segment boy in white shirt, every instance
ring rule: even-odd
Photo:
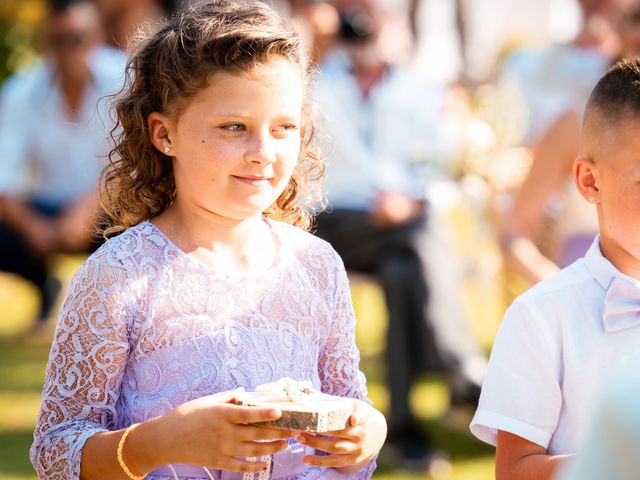
[[[602,379],[615,367],[626,362],[640,351],[640,60],[622,60],[611,68],[598,83],[591,95],[584,116],[582,138],[582,155],[574,163],[574,180],[581,195],[596,206],[600,233],[585,256],[549,279],[542,281],[516,300],[507,311],[494,345],[478,408],[470,428],[478,438],[496,446],[496,479],[549,479],[568,456],[575,453],[585,432]]]

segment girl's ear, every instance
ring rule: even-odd
[[[574,181],[579,192],[589,203],[598,204],[599,202],[598,175],[598,170],[593,160],[586,157],[580,156],[574,161],[573,170]]]
[[[164,154],[168,156],[173,156],[172,152],[173,148],[171,140],[171,123],[168,117],[158,112],[153,112],[148,115],[147,120],[148,131],[150,135],[151,141],[156,148]]]

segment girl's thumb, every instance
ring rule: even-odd
[[[214,396],[216,400],[222,403],[227,403],[231,402],[235,399],[241,394],[245,392],[245,389],[242,387],[240,387],[235,389],[217,393]]]

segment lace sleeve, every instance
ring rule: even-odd
[[[347,276],[340,258],[333,252],[334,259],[332,263],[333,275],[333,309],[331,323],[328,327],[324,344],[321,350],[318,366],[323,392],[339,396],[356,398],[366,400],[367,390],[365,376],[359,369],[360,356],[355,341],[355,319]]]
[[[117,418],[115,406],[119,395],[122,373],[126,364],[129,350],[127,317],[124,296],[124,272],[122,268],[94,255],[74,275],[60,315],[47,366],[41,406],[30,454],[31,461],[40,478],[51,480],[58,479],[79,479],[81,454],[85,442],[92,434],[114,428]]]
[[[318,365],[323,392],[344,397],[351,397],[370,402],[367,397],[366,379],[363,373],[359,368],[360,355],[355,340],[355,317],[351,300],[351,294],[347,276],[341,259],[332,251],[335,260],[333,264],[334,272],[334,306],[332,322],[329,328],[325,343],[321,351]],[[324,480],[334,479],[339,480],[362,480],[369,479],[376,467],[375,460],[353,474],[342,474],[334,469],[325,469],[317,478]]]

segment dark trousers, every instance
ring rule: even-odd
[[[0,271],[16,274],[34,285],[37,289],[41,304],[38,319],[42,321],[46,320],[59,292],[59,285],[52,278],[49,271],[47,258],[32,251],[26,241],[16,232],[4,223],[0,221]],[[61,207],[34,202],[30,205],[43,215],[55,217],[62,211]],[[88,253],[96,250],[102,242],[97,240],[88,248]]]
[[[416,422],[409,405],[409,393],[415,374],[427,370],[442,370],[442,363],[435,342],[433,330],[427,316],[428,289],[422,251],[427,230],[427,220],[424,216],[409,224],[390,229],[379,229],[373,225],[367,212],[352,210],[337,209],[331,212],[319,214],[316,218],[316,234],[330,243],[341,257],[347,270],[375,275],[381,282],[385,295],[388,312],[387,346],[386,351],[388,366],[388,384],[391,396],[390,430],[411,430]]]

